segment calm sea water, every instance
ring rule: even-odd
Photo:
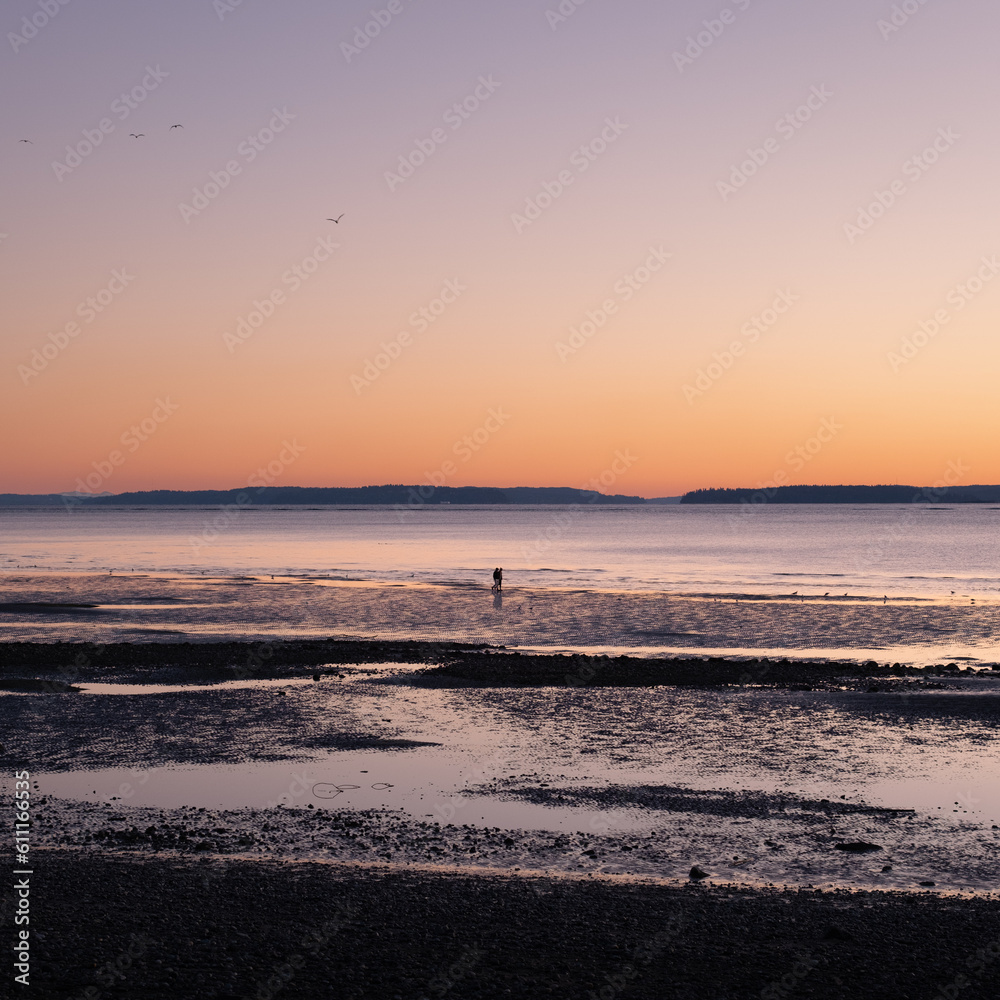
[[[53,508],[0,509],[0,570],[35,568],[46,571],[102,572],[109,569],[175,573],[308,575],[323,574],[367,580],[489,583],[493,566],[503,566],[506,580],[515,585],[704,593],[744,592],[774,594],[802,591],[882,595],[995,597],[1000,591],[1000,508],[980,506],[775,505],[747,508],[728,506],[573,507],[431,505],[410,512],[383,507],[251,508],[186,507],[73,509]]]

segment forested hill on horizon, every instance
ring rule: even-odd
[[[80,493],[40,495],[0,494],[0,506],[34,506],[64,504],[70,497],[88,506],[243,505],[399,505],[417,507],[442,504],[481,505],[541,504],[554,505],[580,504],[619,505],[646,504],[647,500],[639,496],[607,495],[591,490],[557,487],[431,487],[424,484],[353,487],[250,487],[241,489],[184,491],[174,490],[159,490],[90,496]]]
[[[752,489],[712,488],[690,491],[682,496],[680,504],[731,504],[754,503],[801,504],[841,504],[846,503],[879,504],[929,503],[935,502],[956,503],[1000,503],[1000,485],[975,485],[963,487],[920,487],[900,485],[882,485],[856,486],[836,485],[832,486],[786,486]]]
[[[421,507],[427,505],[569,505],[765,504],[829,504],[1000,503],[1000,485],[974,485],[962,487],[921,487],[901,485],[851,486],[786,486],[770,488],[700,488],[678,497],[645,498],[631,495],[609,495],[590,490],[565,487],[430,487],[425,484],[352,487],[262,487],[226,490],[159,490],[93,495],[76,492],[60,494],[0,494],[0,507],[77,506],[138,506],[227,505],[252,506],[379,505]]]

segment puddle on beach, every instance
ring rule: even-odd
[[[697,790],[725,789],[783,793],[934,813],[944,821],[1000,824],[1000,753],[995,742],[998,694],[992,681],[970,677],[950,682],[952,689],[893,693],[640,688],[491,688],[425,689],[401,683],[417,664],[366,664],[336,667],[346,678],[253,680],[187,685],[81,684],[81,693],[65,702],[93,707],[94,723],[114,709],[127,713],[115,722],[124,729],[149,716],[171,715],[171,698],[180,698],[199,726],[224,717],[227,730],[244,725],[264,705],[301,733],[303,751],[291,759],[197,764],[179,761],[88,770],[69,769],[43,775],[44,788],[55,795],[92,801],[108,800],[129,785],[128,804],[168,807],[263,808],[269,804],[360,809],[390,807],[443,822],[460,812],[463,822],[536,829],[591,829],[600,809],[543,805],[462,793],[494,780],[519,776],[523,784],[556,787],[678,785]],[[435,745],[326,751],[307,741],[310,729],[348,730],[386,735]],[[617,810],[615,822],[636,830],[650,825],[650,811],[628,807]],[[12,695],[23,705],[31,696]]]
[[[656,824],[653,815],[635,810],[615,810],[613,825],[601,810],[551,806],[462,794],[462,790],[496,776],[479,770],[471,761],[461,761],[455,753],[434,761],[429,753],[390,754],[349,752],[310,762],[243,766],[204,766],[189,768],[116,769],[41,774],[39,793],[92,802],[116,802],[129,806],[155,806],[168,809],[189,806],[219,809],[291,807],[325,809],[401,809],[416,820],[516,829],[589,832],[614,826],[617,830],[648,830]]]
[[[949,689],[900,693],[660,688],[420,688],[403,683],[414,664],[335,666],[346,678],[232,681],[218,684],[113,685],[84,683],[81,695],[46,697],[0,694],[17,730],[36,742],[25,750],[27,759],[68,761],[59,771],[33,771],[40,795],[127,808],[265,809],[283,803],[281,811],[396,810],[418,822],[621,838],[645,836],[669,828],[680,859],[702,850],[716,860],[754,852],[754,871],[733,868],[731,879],[813,884],[917,885],[920,851],[939,862],[931,875],[942,888],[983,888],[987,852],[996,850],[993,824],[1000,824],[1000,753],[996,741],[998,695],[984,678],[948,679]],[[905,831],[910,855],[892,859],[898,875],[880,875],[883,856],[849,858],[821,856],[791,814],[764,820],[640,807],[633,792],[639,787],[664,785],[703,791],[758,791],[917,812],[885,824],[862,817],[838,824],[837,834],[865,840]],[[540,803],[508,794],[512,778],[517,789],[613,788],[618,798],[612,808]],[[401,740],[396,748],[331,749],[319,739],[337,732]],[[608,864],[636,872],[637,863],[608,859]],[[769,838],[788,844],[784,851],[761,846]],[[113,760],[119,765],[85,770],[87,763]],[[679,878],[678,862],[668,871],[648,872]],[[171,757],[178,747],[194,747],[193,754]],[[531,864],[527,855],[511,864]],[[483,791],[497,781],[498,793]]]

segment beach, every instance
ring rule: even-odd
[[[39,920],[48,930],[36,958],[39,975],[34,995],[50,997],[243,998],[483,998],[506,997],[743,1000],[750,997],[881,998],[994,997],[1000,936],[996,901],[923,895],[828,893],[653,885],[490,872],[473,875],[460,871],[220,860],[207,856],[174,858],[51,850],[38,863],[89,918],[82,922],[67,905],[40,905]]]
[[[872,660],[926,665],[953,661],[986,665],[1000,661],[1000,598],[992,594],[931,596],[822,593],[817,585],[802,593],[780,592],[667,592],[651,589],[509,585],[502,594],[492,593],[480,583],[385,582],[308,574],[285,577],[266,575],[213,576],[142,573],[19,573],[0,574],[0,608],[7,640],[113,642],[323,638],[468,643],[547,650],[743,656],[756,655]]]
[[[9,867],[0,883],[10,995],[28,1000],[1000,1000],[1000,467],[996,442],[997,321],[995,87],[1000,6],[994,3],[616,3],[248,2],[98,3],[31,0],[9,6],[4,181],[3,479],[0,483],[0,794]]]
[[[31,770],[35,981],[42,996],[369,997],[919,997],[996,995],[992,945],[999,939],[1000,755],[995,747],[1000,689],[992,642],[997,606],[988,599],[753,593],[685,593],[587,588],[509,588],[500,601],[484,584],[342,580],[319,576],[19,572],[0,576],[0,697],[7,725],[4,771]],[[72,922],[76,911],[102,914],[97,924]]]

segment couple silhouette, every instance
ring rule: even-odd
[[[491,589],[495,591],[502,591],[502,568],[494,568],[493,575],[493,586]]]

